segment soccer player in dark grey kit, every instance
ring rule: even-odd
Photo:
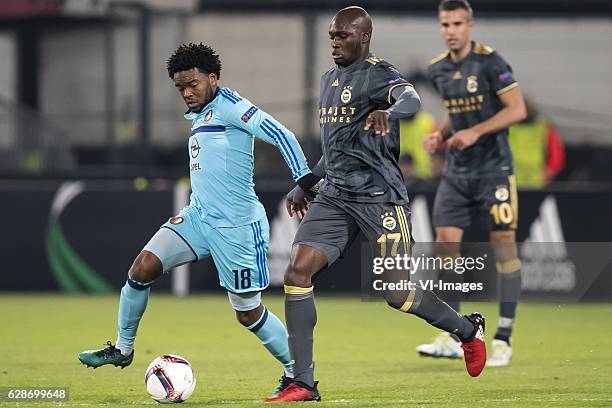
[[[276,397],[267,398],[266,402],[279,402],[320,400],[313,373],[313,331],[317,319],[313,293],[312,276],[335,262],[352,242],[361,229],[378,255],[410,255],[411,240],[407,193],[397,161],[399,154],[399,119],[414,115],[420,107],[420,100],[415,90],[392,65],[370,54],[369,47],[372,31],[372,22],[367,12],[359,7],[349,7],[339,11],[334,17],[329,28],[333,59],[336,65],[322,76],[320,87],[320,120],[323,155],[313,173],[325,177],[316,198],[310,205],[296,235],[289,265],[285,274],[285,309],[291,355],[294,361],[294,382]],[[432,292],[419,289],[384,293],[387,303],[395,309],[421,317],[434,326],[457,335],[463,343],[468,371],[473,377],[479,375],[485,363],[484,318],[478,313],[462,317]],[[296,187],[288,194],[288,211],[302,217],[306,209],[303,189]]]
[[[449,50],[432,60],[428,71],[431,81],[444,100],[448,113],[441,130],[433,133],[425,139],[425,147],[432,154],[444,140],[448,146],[445,170],[434,203],[433,219],[436,230],[437,254],[442,257],[458,257],[464,229],[468,227],[474,211],[484,211],[490,215],[490,238],[496,257],[499,280],[500,315],[497,332],[493,341],[493,351],[486,366],[503,366],[509,364],[512,354],[510,341],[521,284],[520,262],[517,256],[515,234],[518,218],[518,200],[512,165],[512,157],[508,142],[508,126],[525,119],[526,111],[522,93],[507,62],[494,49],[471,40],[470,33],[474,23],[472,10],[467,0],[443,0],[439,6],[440,30]],[[460,338],[442,332],[432,343],[418,346],[417,351],[423,356],[461,358]],[[456,279],[460,276],[451,270],[441,273],[444,280]],[[445,298],[458,312],[459,300]]]

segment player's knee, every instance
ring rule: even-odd
[[[493,249],[497,262],[505,262],[513,260],[517,258],[518,254],[515,239],[515,231],[496,231],[491,234],[491,240]]]
[[[435,247],[438,254],[452,254],[460,252],[460,242],[455,241],[451,241],[452,237],[439,236],[436,239]]]
[[[144,283],[152,282],[163,274],[161,262],[153,253],[146,251],[142,251],[134,261],[129,271],[129,277],[133,280]]]
[[[244,326],[249,326],[256,322],[259,318],[258,309],[253,309],[255,310],[245,311],[235,311],[236,313],[236,317],[239,323]]]
[[[285,273],[284,280],[285,285],[293,286],[306,287],[311,286],[311,278],[313,273],[309,265],[305,262],[297,262],[292,259],[289,264]]]
[[[406,302],[413,296],[410,296],[410,291],[387,291],[382,293],[385,300],[390,307],[397,310],[401,310],[405,308]]]
[[[442,243],[455,244],[459,244],[462,238],[463,230],[459,228],[453,227],[440,227],[436,229],[436,243],[440,244]]]
[[[261,292],[252,292],[239,294],[228,291],[228,298],[230,303],[236,314],[236,317],[239,323],[244,326],[249,326],[255,323],[259,319],[264,308],[261,302]]]
[[[491,241],[494,243],[515,243],[516,239],[516,234],[514,230],[508,230],[506,231],[495,231],[491,233]]]

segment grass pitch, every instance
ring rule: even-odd
[[[394,311],[381,303],[364,303],[354,299],[318,297],[317,301],[319,321],[315,333],[316,374],[323,400],[317,407],[511,407],[595,407],[612,406],[612,306],[599,304],[572,305],[520,304],[513,343],[515,355],[512,366],[486,370],[476,380],[468,376],[462,361],[442,361],[418,357],[414,349],[416,345],[430,340],[437,332],[418,318]],[[195,368],[198,383],[193,395],[183,406],[256,407],[275,387],[282,370],[259,343],[258,339],[239,325],[225,295],[197,296],[180,299],[153,293],[139,330],[134,363],[124,370],[105,366],[93,371],[80,364],[76,356],[80,350],[102,347],[107,340],[115,341],[118,296],[0,295],[2,322],[0,333],[3,360],[0,370],[0,387],[70,387],[70,400],[64,403],[0,402],[4,406],[66,407],[109,406],[115,407],[153,406],[158,404],[148,397],[144,385],[144,370],[153,358],[164,353],[178,354],[188,359]],[[481,304],[464,304],[463,311],[482,311],[488,318],[487,340],[493,337],[497,318],[497,305]],[[283,319],[282,297],[263,296],[267,307]]]

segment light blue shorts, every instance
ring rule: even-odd
[[[151,239],[143,249],[153,253],[160,259],[164,272],[182,264],[198,261],[211,255],[218,271],[220,285],[227,290],[236,293],[259,291],[267,287],[269,283],[269,274],[267,264],[267,257],[269,238],[269,226],[266,216],[250,224],[237,227],[222,227],[214,228],[199,218],[198,212],[189,207],[185,207],[178,216],[170,218]]]

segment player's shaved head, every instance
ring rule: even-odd
[[[370,16],[363,8],[356,6],[349,6],[337,12],[332,21],[332,25],[336,21],[338,24],[343,26],[348,25],[355,27],[358,31],[366,33],[372,33],[372,21]]]
[[[332,41],[332,56],[336,64],[343,66],[349,65],[356,61],[365,59],[369,53],[369,47],[372,31],[372,21],[370,16],[363,8],[355,6],[351,6],[338,11],[331,21],[329,32],[330,38]]]

